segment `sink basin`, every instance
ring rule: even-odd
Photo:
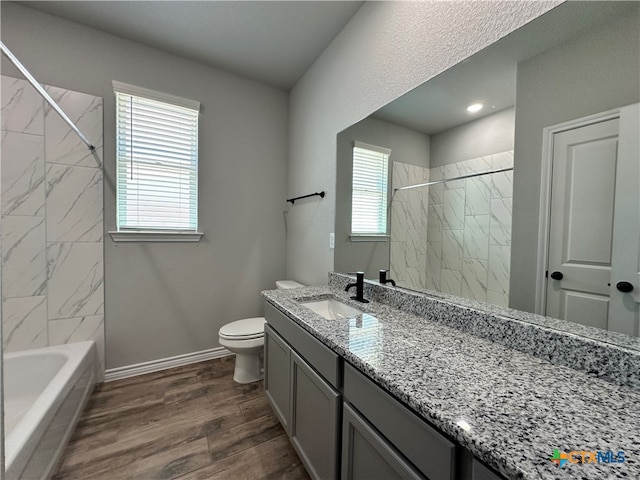
[[[301,304],[318,314],[327,319],[332,320],[347,318],[352,318],[363,314],[363,312],[340,301],[335,299],[323,299],[321,300],[316,300],[301,302]]]

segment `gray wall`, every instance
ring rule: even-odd
[[[104,97],[105,230],[115,230],[115,199],[113,185],[115,174],[115,104],[111,83],[113,79],[200,101],[200,228],[206,235],[199,244],[182,243],[174,244],[154,243],[114,244],[107,234],[105,238],[105,298],[107,367],[112,368],[217,347],[217,331],[226,322],[263,313],[260,290],[272,287],[275,280],[285,276],[285,231],[282,211],[285,207],[288,99],[286,92],[12,3],[2,2],[2,39],[41,82]],[[19,76],[3,57],[3,74]]]
[[[512,107],[431,136],[431,168],[457,162],[463,161],[513,149],[514,145],[515,109]]]
[[[429,167],[429,136],[382,120],[369,117],[340,133],[337,139],[337,158],[336,201],[337,205],[335,231],[336,236],[335,255],[335,270],[340,272],[365,271],[366,278],[377,279],[379,269],[389,269],[389,241],[360,241],[352,242],[349,238],[351,229],[352,177],[352,151],[354,140],[391,149],[389,168],[394,161]],[[389,195],[391,195],[391,180],[389,186]]]
[[[639,101],[640,42],[638,4],[629,3],[630,13],[622,20],[521,63],[518,67],[516,126],[514,154],[514,200],[513,211],[510,307],[533,312],[535,301],[536,263],[543,128]]]
[[[558,1],[523,1],[519,2],[366,2],[299,81],[290,93],[288,195],[294,195],[325,189],[328,194],[324,200],[297,205],[289,210],[287,240],[287,275],[307,284],[326,282],[327,272],[333,269],[334,261],[328,240],[335,225],[336,187],[336,136],[342,130],[368,116],[382,106],[466,58],[562,2]]]

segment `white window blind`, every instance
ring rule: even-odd
[[[351,228],[352,234],[361,235],[385,235],[387,231],[387,204],[388,182],[388,158],[390,154],[390,150],[383,148],[355,142],[353,153],[352,200],[352,224]]]
[[[120,83],[114,82],[117,106],[117,231],[145,230],[174,231],[198,231],[198,123],[199,103]]]

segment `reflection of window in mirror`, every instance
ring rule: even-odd
[[[352,202],[351,235],[374,236],[387,234],[387,208],[388,186],[388,165],[390,150],[385,148],[362,143],[355,141],[353,151]]]

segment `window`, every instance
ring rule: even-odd
[[[196,232],[198,225],[198,123],[199,103],[165,94],[113,81],[116,98],[117,228],[119,232],[164,232],[181,233]]]
[[[388,149],[355,142],[353,153],[352,200],[352,222],[351,231],[352,235],[375,236],[387,235],[387,206],[388,184],[388,158],[391,151]]]

